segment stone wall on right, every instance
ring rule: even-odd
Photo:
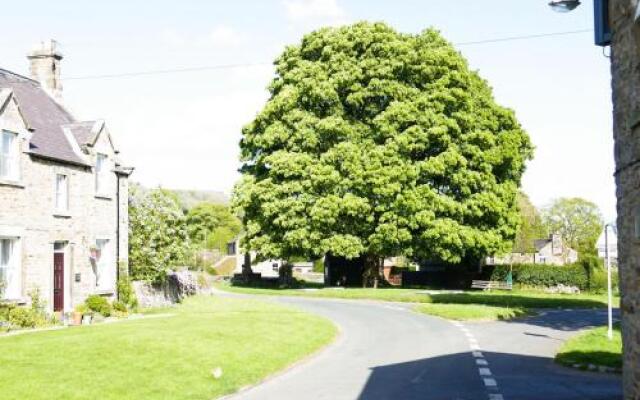
[[[617,215],[621,299],[623,345],[624,349],[624,370],[623,374],[624,398],[628,400],[640,400],[640,21],[636,22],[635,18],[638,0],[610,0],[609,6],[610,20],[612,29],[611,64],[612,79],[614,134],[615,143]]]

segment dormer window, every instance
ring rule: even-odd
[[[98,153],[96,159],[96,165],[95,169],[96,177],[96,194],[106,194],[107,192],[108,166],[108,157],[104,154]]]
[[[9,180],[18,180],[19,177],[18,172],[18,143],[17,134],[9,131],[0,131],[0,179]]]

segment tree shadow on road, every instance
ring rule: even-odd
[[[483,352],[480,359],[486,361],[488,365],[477,365],[477,358],[467,352],[422,359],[403,363],[384,365],[373,368],[370,376],[358,398],[362,400],[380,400],[384,399],[401,400],[487,399],[489,394],[502,394],[505,399],[534,400],[586,400],[610,400],[622,398],[621,380],[619,375],[587,373],[556,366],[550,358],[504,353]],[[479,368],[488,368],[491,375],[483,376],[479,375]],[[496,387],[489,381],[485,384],[484,378],[496,380]]]

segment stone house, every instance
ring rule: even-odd
[[[618,263],[620,277],[623,351],[623,377],[624,399],[640,399],[640,155],[640,75],[637,70],[640,63],[640,0],[609,0],[608,5],[608,21],[611,33],[611,72],[612,78],[614,154],[616,163],[614,174],[616,181],[617,213]]]
[[[485,264],[490,265],[521,264],[538,264],[563,265],[574,263],[578,261],[578,252],[570,247],[564,245],[562,238],[559,234],[552,234],[549,238],[534,240],[535,253],[512,253],[501,256],[486,257]]]
[[[103,121],[77,121],[61,103],[60,63],[63,58],[52,41],[29,53],[31,79],[0,68],[0,281],[4,285],[2,297],[6,300],[28,304],[30,291],[37,289],[51,312],[69,312],[90,294],[98,294],[112,298],[116,295],[116,284],[119,268],[126,268],[128,257],[128,177],[133,169],[123,165],[108,129]]]

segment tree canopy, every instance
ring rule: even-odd
[[[513,246],[513,251],[519,253],[530,253],[535,252],[535,248],[534,243],[536,239],[546,238],[548,235],[547,229],[538,210],[531,202],[528,196],[523,192],[519,190],[517,197],[517,205],[519,212],[519,223]]]
[[[241,223],[236,216],[232,214],[229,207],[225,205],[208,202],[204,202],[198,204],[188,211],[187,216],[187,222],[189,235],[193,243],[197,244],[202,247],[219,249],[223,250],[227,243],[240,233],[241,227]]]
[[[549,232],[560,234],[567,245],[578,251],[580,255],[592,254],[596,254],[596,242],[603,229],[603,219],[600,211],[597,205],[587,200],[580,198],[559,198],[552,202],[543,212],[543,220]]]
[[[475,72],[470,70],[464,58],[435,30],[429,29],[417,35],[401,34],[382,23],[362,23],[338,28],[324,28],[306,35],[298,45],[287,47],[275,61],[276,75],[269,87],[270,98],[255,120],[244,127],[240,145],[243,178],[234,191],[234,204],[241,210],[246,231],[243,245],[263,258],[315,257],[328,253],[351,258],[363,255],[379,257],[398,255],[456,263],[509,249],[517,224],[516,194],[525,165],[534,150],[512,111],[495,103],[489,85]]]

